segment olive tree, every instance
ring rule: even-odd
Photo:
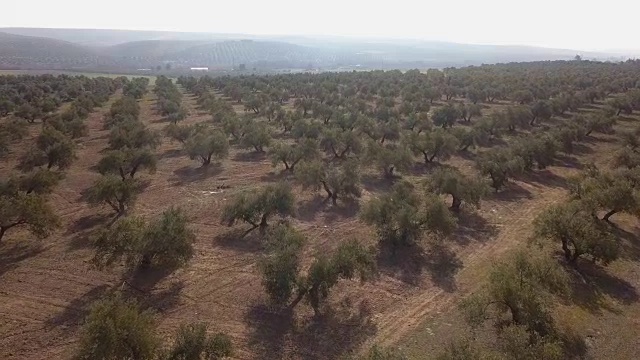
[[[198,159],[204,167],[210,164],[214,156],[220,159],[228,157],[229,143],[226,135],[221,132],[209,127],[206,128],[202,127],[197,132],[187,139],[184,145],[184,148],[191,160]]]
[[[402,144],[381,144],[371,140],[367,148],[366,160],[374,163],[377,167],[381,168],[385,177],[390,178],[394,176],[396,170],[403,171],[408,169],[414,160],[408,148]]]
[[[480,202],[482,198],[486,194],[487,186],[482,180],[466,177],[458,170],[454,168],[444,167],[436,169],[428,180],[428,188],[432,191],[438,194],[446,194],[451,195],[452,199],[451,209],[455,211],[459,211],[463,201],[475,207],[480,207]]]
[[[503,318],[503,314],[507,314],[510,323],[516,326],[523,326],[529,333],[541,336],[551,335],[553,328],[553,322],[549,306],[550,294],[565,294],[568,289],[568,277],[565,271],[552,258],[520,250],[505,260],[494,265],[489,274],[489,280],[485,291],[474,294],[463,301],[461,306],[467,321],[474,329],[490,318],[495,318],[499,323]]]
[[[266,124],[260,123],[254,123],[246,128],[243,135],[240,140],[240,146],[244,148],[253,148],[256,152],[260,153],[264,153],[264,148],[270,145],[272,139],[271,134]]]
[[[343,159],[350,154],[357,154],[363,149],[362,141],[356,132],[352,131],[344,131],[338,128],[330,128],[323,131],[322,139],[320,144],[326,153],[338,159]]]
[[[200,359],[215,360],[223,359],[233,355],[233,347],[229,336],[219,332],[211,336],[207,336],[207,326],[203,323],[196,323],[194,324],[185,324],[181,325],[176,334],[174,342],[165,358],[168,360],[202,360]]]
[[[476,163],[477,167],[483,175],[488,175],[491,180],[491,186],[497,191],[504,187],[509,179],[521,173],[525,167],[524,160],[520,157],[513,154],[510,150],[502,148],[498,148],[496,149],[492,149],[480,155]]]
[[[300,161],[307,160],[311,160],[316,158],[320,155],[318,149],[318,145],[316,141],[312,139],[302,139],[294,144],[290,144],[282,142],[275,143],[270,147],[269,152],[273,165],[275,166],[280,163],[284,164],[286,170],[293,171],[295,167]]]
[[[76,158],[75,152],[76,148],[75,144],[72,139],[61,132],[51,127],[44,127],[41,133],[36,139],[35,145],[25,154],[21,161],[21,167],[24,169],[32,169],[35,167],[46,166],[47,170],[53,168],[54,166],[60,169],[67,169]]]
[[[115,295],[102,300],[93,305],[81,331],[79,348],[74,359],[83,360],[137,359],[144,360],[150,360],[155,358],[155,354],[159,346],[160,342],[154,332],[156,327],[151,311],[143,311],[136,301],[123,299],[121,295]]]
[[[431,118],[435,126],[440,126],[443,128],[452,127],[455,123],[462,115],[459,109],[452,104],[448,104],[437,108],[432,111]]]
[[[59,220],[54,210],[50,205],[45,195],[34,193],[26,193],[19,191],[10,193],[3,191],[0,195],[0,242],[8,230],[17,227],[27,227],[30,233],[39,238],[45,238],[55,229],[59,226]]]
[[[142,190],[142,185],[137,179],[131,178],[126,178],[123,180],[117,176],[111,175],[103,175],[88,189],[87,196],[88,202],[93,205],[99,205],[104,204],[108,205],[115,211],[118,216],[122,215],[130,208],[134,205],[138,195]]]
[[[348,161],[338,165],[326,164],[321,161],[305,162],[299,167],[295,174],[298,181],[302,184],[303,188],[310,188],[316,191],[323,189],[327,194],[327,199],[331,199],[333,204],[336,205],[338,198],[350,196],[359,197],[361,195],[359,170],[357,162],[353,161]]]
[[[96,253],[92,261],[99,267],[105,267],[124,260],[130,269],[153,267],[171,269],[184,266],[193,255],[193,244],[196,236],[188,226],[187,219],[183,211],[178,208],[170,208],[157,219],[147,224],[143,219],[136,217],[121,218],[108,228],[104,229],[97,237],[95,243]]]
[[[452,232],[456,225],[456,221],[444,203],[433,194],[428,194],[423,197],[419,196],[411,184],[404,182],[395,184],[391,192],[372,199],[364,206],[361,216],[365,222],[376,227],[380,243],[391,248],[394,255],[399,247],[411,246],[419,242],[426,231],[438,237],[446,236]]]
[[[305,239],[293,230],[280,225],[271,235],[270,243],[274,244],[268,255],[263,258],[260,265],[262,272],[264,287],[272,303],[277,306],[287,306],[290,310],[297,306],[302,300],[306,300],[313,309],[316,315],[320,314],[323,303],[330,294],[331,289],[342,279],[348,280],[358,277],[363,281],[371,279],[376,271],[375,261],[370,251],[354,239],[340,244],[335,252],[330,255],[322,254],[317,254],[313,262],[304,275],[301,270],[300,251]]]
[[[139,121],[135,120],[129,120],[119,124],[111,129],[109,136],[109,145],[110,149],[114,150],[126,148],[145,148],[156,149],[160,144],[160,137],[158,132],[149,129],[146,125]]]
[[[133,179],[138,170],[145,169],[150,173],[154,173],[157,165],[157,157],[147,148],[124,148],[117,150],[111,150],[98,162],[97,167],[98,172],[103,175],[114,174],[120,175],[123,181],[128,177]]]
[[[617,239],[612,235],[605,224],[593,216],[592,212],[580,202],[570,202],[570,203],[552,206],[537,216],[534,220],[534,229],[535,235],[538,239],[561,244],[566,260],[570,263],[575,265],[578,258],[584,255],[588,255],[594,260],[607,264],[617,258],[619,252]]]
[[[246,233],[258,228],[261,234],[265,233],[268,226],[268,221],[272,216],[279,215],[283,217],[289,216],[293,216],[295,211],[295,199],[288,184],[282,183],[274,185],[269,185],[265,186],[260,189],[247,190],[239,194],[228,204],[223,208],[222,218],[222,222],[228,226],[232,226],[239,221],[245,222],[253,226]]]
[[[458,148],[459,142],[454,134],[445,130],[437,129],[430,132],[414,133],[416,132],[409,133],[405,140],[408,146],[414,154],[423,156],[426,164],[432,163],[436,158],[442,161],[449,159],[455,152]]]

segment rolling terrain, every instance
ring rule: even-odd
[[[203,67],[231,69],[241,64],[260,70],[291,69],[317,69],[328,70],[340,68],[382,69],[436,68],[520,61],[559,60],[568,60],[579,54],[586,59],[616,60],[625,59],[620,55],[570,50],[517,46],[475,45],[438,42],[399,40],[363,40],[329,37],[261,36],[225,34],[189,33],[149,31],[13,28],[0,28],[0,67],[7,69],[71,69],[136,71],[137,69],[163,67],[168,63],[175,70]]]

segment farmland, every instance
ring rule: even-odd
[[[46,200],[58,222],[45,230],[21,225],[9,228],[0,241],[0,357],[10,359],[67,359],[77,354],[87,338],[87,320],[98,302],[121,297],[150,312],[160,349],[172,347],[177,329],[186,324],[206,323],[209,334],[223,333],[234,347],[230,358],[239,359],[454,358],[450,343],[477,355],[467,358],[512,358],[515,350],[525,359],[548,358],[634,359],[640,357],[639,261],[637,183],[640,100],[640,63],[608,64],[583,60],[495,65],[445,70],[308,74],[211,78],[148,79],[116,77],[6,77],[0,98],[14,90],[1,121],[4,130],[19,125],[22,137],[6,137],[0,165],[5,186],[11,177],[51,170],[63,175],[47,192],[3,189],[2,215],[11,218],[7,203],[24,196]],[[491,285],[499,264],[512,264],[520,251],[560,274],[564,286],[519,288],[520,293],[547,294],[518,298],[519,304],[534,304],[537,310],[518,317],[516,304],[497,298],[513,307],[492,309],[475,328],[468,322],[470,305],[507,292],[486,291],[510,283],[504,265],[502,283]],[[150,228],[171,209],[179,209],[193,237],[187,250],[168,258],[185,260],[174,266],[163,266],[162,250],[150,254],[153,237],[138,248],[110,246],[131,220]],[[571,223],[553,223],[571,238],[568,255],[554,235],[544,232],[564,211],[570,211],[598,236],[576,230]],[[100,180],[128,187],[136,195],[115,205],[96,195]],[[45,131],[61,133],[75,156],[38,148]],[[132,153],[147,160],[132,165],[123,159],[114,167],[106,158],[130,159]],[[287,278],[290,292],[267,287],[272,275],[282,284]],[[34,84],[48,82],[44,90],[23,91],[19,83]],[[99,96],[84,111],[76,110],[90,96],[77,88]],[[612,205],[613,193],[631,194]],[[43,159],[31,156],[34,147],[43,151]],[[559,215],[542,221],[553,208]]]

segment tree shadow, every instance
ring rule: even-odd
[[[323,314],[314,318],[298,331],[293,334],[293,342],[298,350],[300,358],[313,360],[332,359],[342,359],[358,350],[365,340],[376,333],[377,328],[372,318],[372,312],[366,301],[362,301],[354,308],[349,299],[343,299],[337,307],[325,307]]]
[[[220,164],[211,164],[207,166],[203,166],[195,168],[191,166],[185,166],[173,171],[174,176],[168,180],[172,181],[174,186],[180,186],[195,182],[201,181],[214,176],[221,174],[223,169]]]
[[[323,313],[307,320],[297,320],[291,310],[275,311],[264,305],[256,305],[251,308],[246,316],[246,322],[251,329],[248,342],[250,347],[256,352],[256,358],[263,359],[290,359],[295,358],[316,360],[325,359],[342,359],[356,351],[363,344],[365,340],[377,331],[370,308],[365,301],[361,301],[355,309],[351,305],[350,300],[344,299],[335,307],[326,307]]]
[[[463,266],[462,261],[453,250],[441,242],[436,242],[429,247],[427,257],[426,268],[428,271],[432,282],[441,289],[447,292],[452,292],[458,289],[455,280],[455,275]]]
[[[0,247],[0,276],[13,269],[21,262],[40,253],[45,250],[41,246],[22,243],[18,243],[9,248],[5,244]]]
[[[327,205],[329,199],[325,196],[323,196],[317,193],[311,198],[298,201],[296,205],[296,214],[295,218],[304,221],[310,222],[315,220],[319,212],[321,212]]]
[[[402,281],[413,286],[419,286],[423,280],[423,275],[426,270],[430,274],[430,279],[435,285],[448,292],[454,291],[456,288],[454,276],[462,266],[462,262],[453,251],[440,241],[429,244],[427,251],[418,245],[400,247],[393,253],[389,247],[381,247],[377,259],[377,264],[382,273]]]
[[[283,169],[282,171],[271,171],[268,173],[260,176],[260,180],[263,182],[279,182],[293,177],[293,172],[288,170]]]
[[[261,359],[284,359],[286,346],[289,336],[289,332],[295,330],[295,321],[292,311],[275,311],[267,306],[262,304],[258,304],[251,307],[245,317],[245,321],[252,331],[249,335],[248,344],[251,349],[256,352],[256,358]]]
[[[567,180],[563,177],[557,175],[548,169],[539,170],[528,172],[518,177],[518,180],[530,184],[536,184],[541,185],[547,187],[568,189],[568,184]]]
[[[584,168],[583,164],[574,156],[572,156],[565,154],[560,154],[556,156],[556,158],[555,165],[565,167],[572,168],[580,170]]]
[[[265,159],[266,159],[266,152],[259,152],[252,151],[248,152],[240,152],[236,153],[232,159],[233,161],[244,162],[254,162],[261,161]]]
[[[156,268],[152,267],[146,268],[141,268],[137,268],[132,270],[125,274],[125,279],[123,285],[127,285],[128,289],[132,290],[135,295],[143,295],[146,299],[149,295],[149,292],[162,280],[174,272],[178,268]]]
[[[570,274],[573,279],[570,281],[571,291],[571,300],[579,306],[595,314],[601,314],[603,309],[615,313],[620,313],[621,311],[610,304],[607,298],[608,296],[625,305],[629,305],[640,300],[640,296],[634,286],[625,280],[611,274],[592,262],[584,260],[579,260],[576,268],[567,267]]]
[[[263,236],[259,233],[258,229],[248,232],[250,228],[248,227],[245,229],[233,228],[228,231],[222,233],[215,236],[213,240],[214,245],[220,246],[224,248],[232,249],[238,251],[251,253],[261,251],[264,247]]]
[[[394,183],[394,178],[390,178],[382,176],[377,176],[370,174],[364,174],[361,179],[361,182],[364,189],[370,192],[384,192],[390,190]]]
[[[148,307],[160,312],[164,312],[174,308],[180,304],[181,296],[183,290],[185,286],[184,281],[180,280],[171,284],[168,288],[158,292],[146,294],[143,296],[137,294],[141,301]]]
[[[631,232],[624,230],[612,222],[610,227],[615,236],[621,239],[620,248],[619,254],[621,259],[626,259],[634,261],[640,260],[640,240],[637,235]],[[640,231],[636,226],[635,230]]]
[[[325,210],[327,222],[332,222],[336,221],[356,217],[360,210],[360,204],[359,199],[351,197],[347,197],[345,198],[339,199],[337,205],[330,204]]]
[[[70,236],[70,240],[67,246],[68,251],[72,251],[89,248],[92,244],[91,238],[97,230],[96,227],[105,226],[109,226],[115,222],[118,218],[117,216],[101,214],[89,214],[91,215],[86,215],[78,219],[69,225],[65,233],[66,236]]]
[[[103,297],[110,292],[110,286],[104,284],[92,288],[87,292],[81,296],[73,300],[65,307],[63,311],[50,318],[45,321],[45,326],[49,328],[55,328],[70,331],[82,325],[84,320],[91,310],[91,306],[94,302]]]
[[[509,201],[507,202],[517,201],[523,199],[531,199],[532,195],[530,191],[524,188],[520,185],[514,182],[508,182],[502,190],[498,192],[494,192],[487,198],[499,201]]]
[[[458,221],[458,225],[451,239],[460,245],[467,245],[473,241],[483,243],[495,237],[499,232],[497,227],[489,222],[483,217],[475,211],[463,209],[462,211],[456,214]]]
[[[184,155],[183,151],[180,149],[168,149],[158,156],[158,159],[168,159],[173,158],[180,157]]]
[[[593,154],[594,150],[590,147],[584,144],[580,143],[577,143],[573,144],[571,154],[579,156],[582,155]]]

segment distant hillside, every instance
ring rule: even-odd
[[[26,68],[79,69],[133,71],[143,68],[156,68],[170,62],[175,71],[192,67],[228,68],[242,63],[249,67],[267,70],[280,69],[306,69],[310,67],[328,70],[357,68],[366,69],[380,68],[384,69],[433,68],[487,64],[492,63],[571,59],[578,53],[585,59],[610,60],[624,60],[624,57],[572,50],[519,46],[476,45],[414,40],[369,40],[331,37],[267,36],[150,31],[12,28],[0,29],[0,58],[0,67]]]
[[[53,67],[67,66],[71,67],[76,65],[93,63],[97,65],[99,57],[94,51],[82,46],[68,42],[49,38],[14,35],[0,32],[0,64],[4,66],[16,66],[18,67],[31,65],[37,67],[55,66]]]
[[[230,65],[243,63],[246,64],[269,64],[275,66],[308,66],[309,64],[326,63],[329,54],[325,51],[303,46],[279,42],[256,41],[250,40],[242,40],[238,41],[225,41],[217,43],[195,46],[176,53],[168,55],[168,59],[183,63],[192,62],[202,65]]]
[[[184,51],[199,45],[207,44],[207,41],[166,40],[147,40],[143,41],[135,41],[107,47],[98,50],[103,54],[116,57],[146,59],[163,59],[172,54]]]
[[[127,30],[103,29],[63,29],[41,28],[0,28],[0,31],[8,33],[26,36],[45,37],[76,43],[81,45],[99,47],[105,47],[132,42],[152,40],[196,41],[203,41],[220,40],[238,38],[243,37],[238,35],[225,35],[206,33],[172,32],[168,31],[149,31]]]

